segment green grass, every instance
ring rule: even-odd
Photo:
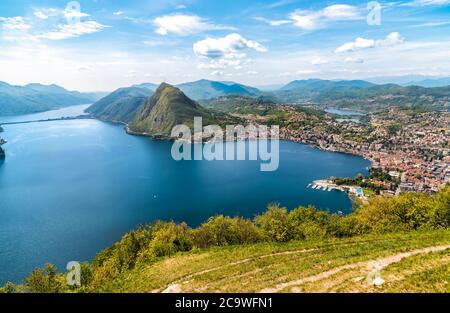
[[[429,291],[448,292],[450,277],[450,250],[417,255],[405,258],[382,269],[382,278],[386,280],[382,287],[369,287],[366,279],[368,271],[366,262],[421,248],[450,244],[450,231],[433,231],[431,232],[415,232],[400,234],[362,236],[345,239],[330,239],[317,242],[298,241],[286,243],[264,243],[242,246],[233,246],[192,251],[185,253],[179,253],[172,257],[142,264],[131,270],[124,272],[117,278],[101,287],[98,291],[109,292],[159,292],[176,283],[183,292],[258,292],[266,288],[280,287],[275,291],[284,292],[328,292],[332,291],[343,292],[409,292],[414,291],[425,292]],[[354,263],[360,264],[353,268],[343,268],[336,273],[320,279],[295,284],[294,281],[307,278]],[[288,284],[284,288],[279,284]]]

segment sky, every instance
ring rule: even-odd
[[[72,90],[87,91],[110,91],[117,88],[145,82],[159,83],[163,81],[173,84],[201,79],[238,82],[254,86],[267,86],[280,85],[296,79],[320,78],[325,79],[392,79],[402,76],[413,77],[435,77],[450,76],[450,0],[368,1],[233,0],[225,1],[201,0],[83,0],[76,1],[46,0],[27,1],[22,0],[1,0],[0,5],[0,81],[18,85],[30,83],[57,84]]]

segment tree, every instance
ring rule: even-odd
[[[34,293],[57,293],[61,291],[63,286],[61,280],[58,276],[58,272],[56,268],[53,264],[46,264],[43,269],[37,269],[33,270],[30,276],[25,279],[25,284],[27,291]]]
[[[264,214],[257,216],[255,220],[256,224],[261,230],[263,235],[266,240],[284,242],[292,239],[292,235],[289,231],[288,218],[287,208],[281,208],[275,204],[270,204],[267,210]]]

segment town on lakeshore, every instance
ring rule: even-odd
[[[298,302],[289,307],[298,311],[306,298],[278,297],[274,293],[450,293],[450,0],[247,0],[233,1],[189,0],[6,0],[0,1],[0,303],[12,293],[112,293],[141,293],[154,311],[160,298],[166,311],[232,311],[281,310],[291,298]],[[319,300],[315,296],[311,303],[335,305],[340,299]],[[180,293],[174,297],[147,296],[158,293]],[[349,301],[341,301],[346,307],[365,308]],[[41,298],[46,309],[51,301],[46,297]],[[17,303],[30,303],[18,295]],[[391,304],[380,300],[378,308]]]
[[[277,109],[285,113],[286,118],[280,129],[280,138],[314,146],[324,150],[348,153],[362,156],[372,162],[369,177],[343,180],[339,181],[335,178],[330,178],[330,183],[334,185],[351,184],[362,187],[369,191],[367,195],[374,191],[378,194],[398,194],[404,192],[437,192],[442,185],[450,182],[450,111],[421,112],[416,109],[393,107],[377,112],[370,112],[359,118],[364,121],[355,119],[343,120],[329,114],[312,114],[314,107],[309,107],[310,111],[289,105],[285,105]],[[239,115],[251,123],[261,123],[268,120],[268,116],[259,116],[255,114]],[[359,192],[352,192],[361,197],[364,193]],[[346,188],[351,191],[360,189]]]

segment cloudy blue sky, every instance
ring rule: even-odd
[[[128,1],[82,0],[76,2],[49,0],[1,0],[0,5],[0,80],[15,84],[25,84],[30,82],[57,83],[67,88],[85,91],[108,90],[143,82],[166,82],[175,83],[199,79],[230,80],[258,86],[282,84],[294,79],[316,78],[345,79],[384,77],[411,75],[436,76],[450,76],[450,0],[414,0],[379,2],[379,8],[364,1],[237,0],[227,1],[199,0],[132,0]]]

